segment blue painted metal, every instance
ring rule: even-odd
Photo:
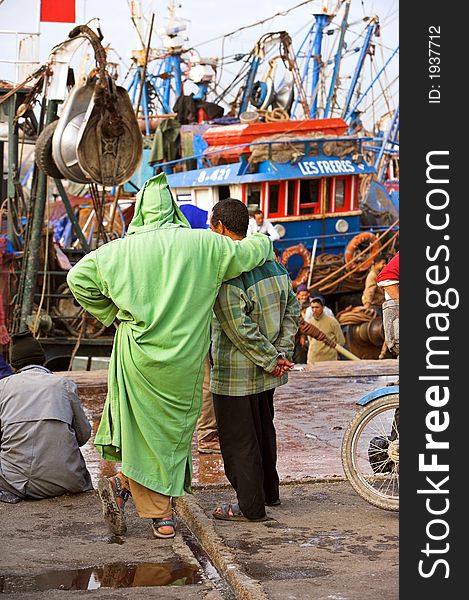
[[[299,220],[290,220],[279,218],[271,218],[270,220],[275,224],[280,224],[285,228],[286,232],[284,237],[274,243],[275,247],[281,251],[293,245],[302,244],[306,246],[308,250],[311,250],[314,240],[318,238],[318,253],[343,254],[345,248],[352,238],[360,232],[360,214],[358,212],[354,215],[342,216],[337,213],[332,216],[324,218],[318,216],[314,218],[306,218]],[[339,219],[345,220],[349,225],[349,231],[344,234],[338,233],[335,228],[336,224]]]
[[[342,116],[348,114],[351,102],[365,58],[370,46],[371,38],[376,26],[376,22],[374,19],[367,28],[367,30],[362,48],[356,67],[348,93],[346,101],[343,109]]]
[[[328,117],[335,91],[337,82],[344,43],[345,32],[348,24],[348,17],[351,0],[346,0],[343,20],[342,20],[339,38],[338,48],[336,54],[334,64],[334,68],[332,76],[326,105],[324,112],[323,119]]]
[[[316,31],[313,45],[314,59],[314,63],[312,77],[312,102],[310,112],[310,118],[317,118],[317,111],[319,83],[319,77],[322,65],[321,58],[323,30],[330,20],[330,16],[325,14],[315,14],[316,24]]]
[[[399,112],[399,104],[395,110],[387,133],[383,140],[382,144],[375,163],[375,168],[378,172],[378,178],[380,182],[384,181],[386,166],[385,161],[382,161],[388,142],[393,132],[398,118]]]
[[[375,173],[374,167],[363,163],[357,163],[349,157],[342,158],[331,156],[326,157],[319,155],[305,158],[295,163],[276,163],[272,161],[264,161],[259,163],[257,173],[243,173],[244,164],[242,161],[225,165],[169,174],[168,179],[171,187],[202,187],[224,185],[239,183],[251,183],[269,181],[296,179],[305,179],[323,177],[332,177],[340,175],[346,175]]]
[[[348,121],[353,113],[354,113],[362,101],[366,96],[380,76],[384,71],[389,63],[391,62],[392,58],[396,55],[399,50],[399,46],[398,45],[392,54],[374,78],[365,91],[361,95],[351,110],[348,110],[348,112],[343,111],[344,117],[343,117],[345,121]]]
[[[249,99],[253,88],[255,78],[259,67],[261,62],[261,56],[255,55],[252,60],[251,66],[248,75],[247,81],[244,89],[242,98],[238,114],[239,115],[246,111],[248,107],[249,103]]]
[[[375,400],[382,398],[386,396],[395,394],[399,394],[399,385],[395,385],[393,386],[384,387],[373,391],[360,398],[356,403],[361,406],[364,406]]]

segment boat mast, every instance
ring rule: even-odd
[[[378,156],[375,163],[375,168],[378,174],[378,178],[380,182],[383,182],[386,170],[387,160],[383,159],[388,143],[393,147],[397,138],[397,134],[399,126],[399,122],[398,118],[399,114],[399,104],[395,110],[389,127],[381,146]],[[391,151],[395,148],[391,147]]]
[[[325,11],[324,8],[324,12],[314,15],[316,22],[316,31],[313,43],[313,47],[314,63],[312,75],[312,99],[310,113],[310,118],[317,118],[318,90],[319,92],[319,79],[322,66],[322,60],[321,56],[323,31],[324,29],[330,21],[331,15]]]
[[[326,105],[323,117],[328,118],[330,110],[333,110],[333,106],[335,103],[337,92],[337,83],[344,44],[345,32],[348,25],[348,18],[351,0],[345,0],[345,10],[343,19],[341,25],[338,48],[335,58],[335,62]]]
[[[352,99],[364,62],[367,53],[370,47],[371,39],[372,35],[379,26],[379,20],[377,16],[372,16],[366,32],[365,38],[358,61],[348,93],[348,94],[342,113],[342,117],[343,119],[348,112]]]

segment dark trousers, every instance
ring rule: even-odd
[[[224,462],[225,474],[236,492],[239,506],[245,517],[249,519],[258,519],[265,516],[265,504],[275,502],[279,497],[279,478],[276,468],[277,453],[276,442],[276,433],[273,421],[274,417],[273,395],[274,389],[256,394],[245,396],[230,396],[213,394],[213,398],[221,451]]]

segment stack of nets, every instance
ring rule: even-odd
[[[358,152],[358,143],[355,139],[334,141],[334,136],[325,135],[323,132],[305,133],[300,132],[274,136],[267,136],[256,138],[255,145],[250,146],[251,155],[249,161],[251,163],[257,163],[268,160],[272,160],[278,163],[285,163],[289,161],[294,161],[306,157],[305,150],[305,142],[294,142],[299,139],[313,141],[319,138],[320,140],[331,138],[331,141],[324,142],[322,149],[324,155],[329,156],[336,156],[340,158]],[[311,144],[309,148],[308,156],[317,156],[319,152],[318,144]],[[259,142],[266,142],[266,144],[257,144]],[[267,142],[280,142],[273,144]]]
[[[351,305],[336,314],[337,319],[341,325],[353,325],[371,321],[378,316],[375,310],[371,308],[366,308],[363,306],[358,306],[352,307]]]

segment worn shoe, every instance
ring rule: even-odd
[[[104,519],[112,533],[116,535],[123,535],[127,530],[125,519],[124,510],[125,504],[131,493],[123,489],[119,478],[115,476],[110,478],[101,478],[98,483],[98,492],[102,503]]]
[[[174,518],[166,518],[160,519],[152,518],[152,528],[154,537],[161,539],[167,539],[174,538],[176,534],[176,522]],[[166,533],[160,530],[164,528],[168,529],[172,528],[172,530]]]
[[[22,501],[22,498],[10,492],[6,491],[0,490],[0,502],[10,503],[12,504],[17,503]]]
[[[278,499],[272,502],[265,502],[265,505],[268,506],[272,507],[273,506],[277,506],[281,505],[281,503],[280,499]]]

